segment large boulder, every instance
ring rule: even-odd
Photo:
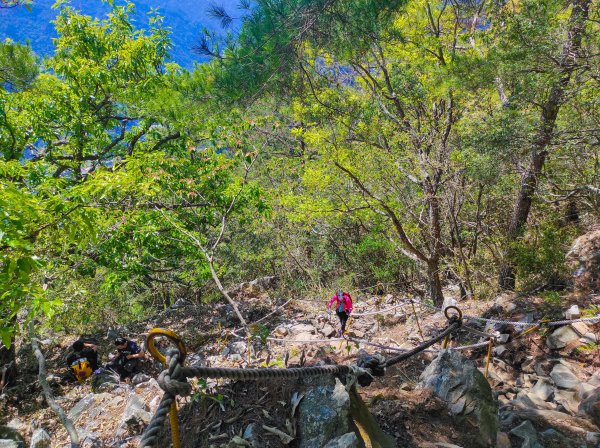
[[[0,448],[24,448],[24,443],[22,442],[18,442],[13,440],[7,439],[0,439]]]
[[[571,248],[567,254],[567,263],[573,274],[575,290],[582,293],[596,293],[600,292],[600,228],[583,235],[576,239]]]
[[[330,441],[323,448],[358,448],[361,446],[357,437],[354,432],[349,432]]]
[[[573,390],[577,388],[581,382],[577,377],[568,367],[560,363],[555,365],[550,374],[551,377],[557,387],[565,389]]]
[[[515,439],[519,440],[519,445],[516,445],[522,448],[545,448],[539,442],[537,433],[533,425],[530,421],[526,420],[516,427],[510,431],[510,435]]]
[[[120,422],[118,431],[117,432],[119,436],[126,432],[130,434],[139,434],[150,421],[152,416],[146,409],[146,407],[137,394],[131,393],[128,398],[127,403]]]
[[[564,326],[555,330],[555,331],[548,335],[546,341],[549,348],[554,350],[564,348],[570,343],[579,339],[580,335],[574,330],[569,326]]]
[[[596,426],[600,429],[600,387],[589,394],[580,404],[578,409],[580,413],[583,413],[588,415]]]
[[[17,430],[8,426],[0,426],[0,440],[14,441],[16,443],[24,445],[24,439]]]
[[[42,428],[37,428],[33,433],[31,439],[30,448],[51,448],[51,439],[49,434]]]
[[[420,388],[428,389],[447,403],[451,413],[470,431],[477,431],[479,434],[478,443],[472,447],[490,447],[495,445],[498,426],[498,405],[493,396],[491,388],[488,382],[472,361],[465,358],[459,352],[452,350],[443,350],[424,371],[421,376]]]
[[[12,448],[24,448],[25,444],[23,438],[18,431],[8,426],[0,426],[0,448],[5,448],[3,447]]]
[[[350,413],[350,398],[341,382],[335,378],[327,376],[309,378],[305,380],[309,387],[298,408],[298,425],[300,438],[298,448],[321,448],[334,439],[353,431]]]

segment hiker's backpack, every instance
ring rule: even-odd
[[[79,358],[73,362],[70,366],[78,382],[82,382],[91,376],[93,372],[89,361],[85,358]]]

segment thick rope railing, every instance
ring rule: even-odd
[[[485,318],[477,316],[465,315],[456,307],[452,306],[442,309],[421,301],[411,300],[383,310],[353,314],[358,317],[380,314],[411,304],[416,316],[415,304],[438,311],[444,312],[449,322],[448,327],[434,337],[409,350],[386,346],[350,337],[321,339],[300,340],[266,337],[267,340],[280,343],[330,343],[340,341],[346,341],[373,346],[381,349],[402,352],[396,356],[386,359],[381,355],[367,355],[360,358],[356,365],[334,365],[291,368],[286,369],[258,368],[184,367],[185,349],[180,338],[168,330],[155,329],[150,332],[148,338],[148,347],[153,356],[169,367],[160,374],[158,382],[165,392],[156,412],[144,433],[140,444],[141,448],[149,448],[155,445],[158,433],[170,411],[173,444],[174,448],[179,448],[179,437],[175,396],[180,395],[185,396],[191,394],[191,385],[187,382],[187,378],[196,377],[222,378],[240,380],[296,379],[322,375],[337,375],[347,386],[356,383],[366,387],[372,382],[375,376],[383,376],[386,368],[390,367],[424,351],[438,342],[444,340],[443,349],[447,348],[449,336],[462,326],[463,319],[467,320],[526,327],[531,327],[520,335],[526,334],[542,326],[560,326],[579,322],[592,323],[600,321],[600,314],[595,316],[568,320],[525,322]],[[488,346],[486,375],[489,367],[493,337],[470,327],[465,326],[466,330],[478,335],[488,337],[487,341],[456,347],[448,348],[454,350],[464,350]],[[179,350],[171,351],[167,358],[154,347],[152,340],[157,335],[166,336],[178,345]],[[286,306],[289,300],[277,309],[260,320],[262,321],[274,314],[277,310]],[[458,315],[449,316],[448,311],[453,309],[457,311]],[[241,337],[233,331],[234,336]]]
[[[164,363],[167,367],[159,376],[158,383],[165,392],[153,417],[145,430],[140,442],[140,448],[150,448],[155,446],[159,432],[166,420],[167,415],[170,411],[173,446],[179,448],[180,446],[175,396],[189,396],[193,388],[186,380],[193,377],[212,378],[222,378],[245,381],[252,380],[285,379],[296,379],[314,376],[331,375],[338,376],[348,389],[356,383],[367,387],[376,376],[383,376],[386,369],[425,350],[460,328],[462,322],[459,316],[450,316],[448,327],[434,337],[414,348],[398,355],[387,359],[380,355],[367,355],[358,360],[357,365],[332,365],[301,367],[284,369],[274,368],[247,368],[191,367],[183,366],[185,351],[181,338],[169,330],[154,329],[149,332],[147,339],[147,345],[150,352],[155,358]],[[155,348],[154,340],[155,336],[165,336],[178,345],[179,350],[170,350],[166,357]]]

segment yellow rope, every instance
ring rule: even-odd
[[[461,310],[456,306],[449,306],[444,309],[444,314],[446,318],[450,320],[451,317],[449,313],[450,310],[454,310],[457,312],[457,316],[459,321],[462,321],[462,317],[463,315]],[[445,338],[442,345],[442,348],[445,349],[448,347],[449,339],[450,341],[450,334],[451,336],[450,332]],[[414,310],[414,306],[413,304],[413,308]]]
[[[544,324],[550,321],[547,320],[542,320],[541,322],[536,325],[530,328],[519,334],[514,338],[517,339],[528,334],[529,333],[541,328],[543,324]]]
[[[488,377],[489,369],[491,358],[493,343],[493,338],[491,337],[490,336],[489,340],[487,356],[485,370],[484,376],[487,380]]]
[[[187,351],[185,345],[179,335],[173,331],[159,328],[153,328],[149,333],[146,339],[146,345],[150,354],[167,368],[168,368],[166,357],[156,348],[154,339],[159,336],[163,336],[167,338],[176,345],[180,353],[180,361],[182,364],[187,354]],[[181,448],[178,418],[178,414],[176,398],[174,397],[173,401],[170,406],[170,413],[171,435],[173,448]]]

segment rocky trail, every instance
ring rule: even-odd
[[[193,395],[178,398],[183,447],[338,447],[366,446],[356,415],[364,402],[380,428],[387,434],[379,446],[418,447],[597,447],[600,443],[600,376],[599,323],[586,323],[540,328],[524,333],[528,326],[468,321],[468,326],[496,336],[489,369],[489,386],[483,375],[487,350],[486,338],[463,329],[452,337],[451,348],[483,343],[473,349],[440,351],[440,344],[392,368],[366,388],[359,388],[360,399],[352,398],[339,381],[329,377],[287,381],[235,381],[212,379],[192,379]],[[337,322],[324,314],[324,301],[310,299],[289,301],[270,299],[265,289],[237,293],[241,311],[253,322],[266,317],[250,340],[235,337],[236,322],[229,306],[220,304],[198,305],[181,300],[151,320],[115,330],[139,341],[153,327],[169,328],[180,334],[188,347],[187,365],[234,367],[287,367],[337,363],[352,364],[361,353],[396,354],[358,341],[365,341],[400,350],[413,348],[445,327],[444,313],[422,306],[403,305],[400,296],[357,297],[346,341],[336,337]],[[75,423],[84,447],[134,447],[157,406],[163,393],[155,379],[162,368],[157,362],[145,361],[144,373],[128,384],[107,382],[92,390],[91,384],[60,384],[63,354],[73,339],[52,335],[42,342],[50,373],[48,377],[58,401]],[[26,345],[20,348],[22,376],[17,386],[4,393],[1,403],[2,423],[0,447],[26,446],[9,440],[9,432],[20,434],[24,443],[36,448],[69,446],[66,432],[46,406],[35,381],[36,366]],[[543,319],[570,319],[598,313],[600,296],[592,296],[566,309],[558,309],[541,296],[519,297],[504,294],[493,301],[453,301],[465,314],[500,320],[531,322]],[[114,331],[97,335],[103,355],[108,353]],[[169,445],[169,429],[165,427],[158,446]]]

